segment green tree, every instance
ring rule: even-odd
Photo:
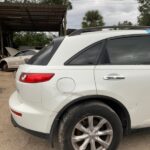
[[[133,25],[132,22],[128,21],[122,21],[124,22],[120,22],[119,21],[118,26],[132,26]]]
[[[40,0],[39,2],[43,4],[57,5],[63,5],[67,6],[68,11],[69,10],[72,9],[72,3],[68,0]]]
[[[93,10],[86,12],[86,13],[84,17],[83,16],[82,28],[95,27],[100,26],[104,26],[104,23],[102,15],[100,14],[98,10]]]
[[[70,0],[40,0],[40,3],[44,4],[57,5],[65,5],[67,8],[67,10],[71,10],[73,8],[72,5],[72,4]],[[64,19],[64,33],[66,36],[67,22],[67,14],[66,12]]]
[[[18,32],[16,33],[15,33],[13,38],[13,42],[17,47],[21,45],[32,46],[43,46],[48,43],[52,40],[52,37],[51,36],[47,36],[45,33],[29,32]]]
[[[139,4],[140,17],[139,15],[138,20],[139,25],[141,25],[150,26],[150,0],[138,0]]]

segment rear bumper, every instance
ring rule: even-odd
[[[47,139],[49,138],[49,134],[46,134],[34,131],[30,130],[29,130],[18,125],[12,116],[11,114],[11,121],[14,127],[17,127],[35,136]]]
[[[13,123],[15,126],[19,126],[26,129],[42,133],[47,134],[49,134],[50,133],[51,125],[53,121],[54,117],[49,111],[44,109],[39,103],[39,105],[36,103],[23,102],[18,92],[14,92],[10,98],[9,103],[9,105],[12,117]],[[20,116],[16,114],[21,114]],[[16,113],[14,112],[18,112]]]
[[[14,127],[19,127],[19,126],[13,118],[11,114],[11,123],[12,123]]]

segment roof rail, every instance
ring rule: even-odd
[[[138,29],[136,30],[145,29],[150,29],[150,26],[101,26],[99,27],[93,27],[89,28],[81,29],[76,30],[69,35],[69,36],[73,36],[82,34],[83,33],[90,32],[101,31],[103,29],[116,29],[114,30],[123,29]]]

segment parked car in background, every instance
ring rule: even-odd
[[[6,47],[6,49],[8,52],[10,56],[2,59],[0,61],[0,67],[3,71],[7,71],[11,69],[17,69],[20,64],[24,64],[26,60],[28,60],[34,55],[38,52],[38,50],[32,49],[25,50],[19,51],[16,50],[12,48]]]
[[[8,56],[12,56],[16,54],[18,51],[19,50],[9,47],[5,47],[6,51],[7,49],[8,55]],[[6,58],[6,56],[1,54],[0,56],[0,60],[4,58]]]

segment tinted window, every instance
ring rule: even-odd
[[[25,51],[24,55],[35,55],[37,53],[34,51],[30,50],[26,52]]]
[[[13,56],[15,57],[19,56],[23,56],[25,53],[25,51],[22,51]]]
[[[40,52],[33,56],[28,62],[28,64],[39,65],[47,65],[54,54],[60,45],[64,38],[58,38],[56,39],[48,45],[46,46],[41,50],[40,51]]]
[[[95,65],[97,62],[98,57],[100,53],[101,47],[102,49],[102,44],[100,43],[101,44],[97,44],[93,46],[91,46],[85,50],[84,50],[80,52],[72,58],[71,57],[71,61],[69,61],[68,65]]]
[[[139,37],[130,37],[122,38],[111,40],[109,40],[107,45],[106,50],[107,56],[105,55],[106,59],[107,58],[105,62],[106,64],[110,63],[111,64],[130,64],[128,65],[137,64],[150,64],[150,36],[143,36]]]

